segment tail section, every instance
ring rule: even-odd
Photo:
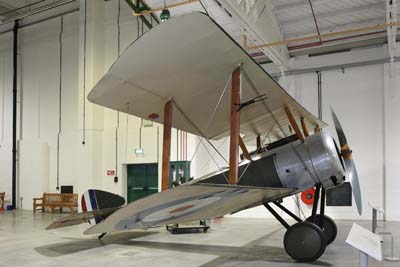
[[[81,200],[82,212],[89,212],[101,210],[106,209],[121,207],[125,204],[125,199],[119,195],[104,191],[100,190],[93,189],[89,189],[82,194]],[[105,218],[102,216],[96,216],[88,222],[91,224],[96,224]]]
[[[92,224],[96,224],[100,222],[120,208],[125,204],[125,199],[119,195],[104,191],[100,190],[93,189],[89,189],[83,193],[81,198],[82,212],[69,215],[69,216],[60,218],[50,224],[46,229],[54,229],[69,226],[77,225],[83,223],[88,222]]]

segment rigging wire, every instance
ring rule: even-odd
[[[195,129],[208,143],[218,154],[228,165],[228,161],[226,159],[216,148],[207,138],[205,135],[197,126],[188,116],[180,107],[174,99],[172,99],[173,104],[174,104],[177,109],[184,117]]]
[[[218,154],[228,165],[228,161],[225,158],[213,144],[207,139],[205,135],[197,126],[188,116],[180,107],[174,99],[172,99],[172,102],[177,109],[181,114],[195,129],[208,143]],[[212,155],[207,148],[206,150],[218,168],[221,168]],[[228,182],[229,184],[229,181],[224,173],[222,173],[224,177]],[[200,141],[205,147],[205,145],[203,142],[201,138]]]
[[[211,125],[212,122],[215,116],[217,110],[227,90],[228,86],[230,83],[232,79],[232,75],[229,75],[229,77],[222,92],[218,101],[217,102],[216,106],[215,106],[212,114],[210,118],[210,119],[207,124],[205,132],[206,131],[207,131]],[[198,150],[201,143],[200,139],[197,145],[195,150],[191,159],[192,162]],[[204,137],[199,137],[202,138]]]
[[[200,171],[202,171],[212,159],[210,157],[202,166],[199,170]],[[225,144],[228,139],[228,137],[226,137],[222,143],[217,147],[218,150]],[[214,157],[216,153],[214,151],[213,157]]]
[[[239,183],[243,176],[246,172],[249,167],[253,161],[251,160],[249,160],[249,163],[248,163],[243,171],[240,176],[238,180],[238,184]]]

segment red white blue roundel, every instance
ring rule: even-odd
[[[249,190],[241,188],[236,188],[231,190],[205,194],[177,200],[162,204],[140,212],[118,222],[113,229],[117,231],[138,228],[146,229],[155,225],[161,225],[165,222],[180,218],[194,213],[206,207],[211,207],[222,199],[225,199],[231,197],[238,197],[238,194],[246,193]]]
[[[177,204],[161,210],[150,214],[146,216],[142,219],[142,222],[156,222],[164,220],[168,220],[174,217],[182,216],[214,203],[221,199],[222,197],[212,196],[207,198],[190,200],[183,203]]]

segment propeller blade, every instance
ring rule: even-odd
[[[359,215],[362,215],[362,204],[361,193],[358,175],[354,162],[352,159],[348,159],[344,161],[345,163],[347,173],[352,186],[352,190],[353,194],[356,204]]]
[[[361,216],[362,212],[362,202],[361,193],[358,175],[354,162],[352,158],[352,152],[347,142],[347,139],[345,135],[342,127],[339,120],[331,106],[331,113],[339,140],[341,148],[341,153],[346,167],[346,171],[352,186],[352,190],[353,194],[356,204],[358,212]]]
[[[331,111],[331,113],[334,123],[335,127],[339,140],[340,146],[342,147],[347,144],[347,140],[342,127],[337,116],[332,107],[330,107]]]

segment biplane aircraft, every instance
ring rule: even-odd
[[[94,224],[84,234],[100,234],[133,229],[146,229],[154,226],[181,223],[222,216],[263,204],[287,230],[284,237],[284,249],[294,259],[301,262],[314,261],[324,253],[326,246],[334,241],[337,231],[334,221],[325,214],[325,190],[342,185],[346,178],[351,181],[355,201],[360,215],[362,210],[359,182],[351,151],[338,118],[331,110],[339,141],[339,147],[329,134],[320,130],[326,125],[298,103],[260,66],[208,15],[201,13],[191,13],[174,17],[148,31],[129,46],[91,91],[87,99],[93,103],[163,124],[162,191],[125,205],[119,196],[102,191],[90,190],[84,194],[82,206],[86,211],[60,219],[49,225],[48,229],[72,225],[92,220]],[[202,137],[206,140],[216,140],[230,136],[229,166],[169,190],[169,163],[171,139],[171,126]],[[282,199],[314,187],[316,192],[311,216],[304,221],[282,205]],[[275,210],[279,209],[294,219],[296,223],[290,226]],[[250,153],[246,147],[251,141],[258,145],[256,150]],[[272,141],[266,144],[260,141],[266,137]],[[241,148],[242,160],[238,157]]]

